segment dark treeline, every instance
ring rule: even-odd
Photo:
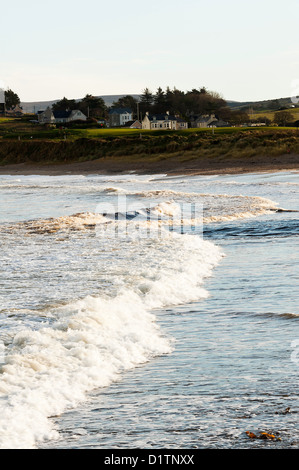
[[[115,107],[130,107],[133,111],[136,117],[143,118],[146,112],[158,114],[168,112],[172,114],[178,115],[188,121],[194,116],[215,114],[218,118],[233,124],[239,124],[248,121],[249,118],[246,112],[238,110],[232,110],[227,103],[218,93],[209,91],[205,87],[185,92],[177,89],[178,88],[171,89],[168,87],[164,91],[160,86],[155,93],[151,92],[148,87],[144,89],[139,101],[135,100],[132,96],[127,96],[122,98],[112,105]]]
[[[95,97],[89,94],[87,94],[82,100],[68,99],[65,97],[61,100],[55,103],[52,107],[53,111],[58,111],[73,110],[78,109],[82,111],[85,115],[89,117],[100,118],[106,118],[108,110],[104,101],[101,97]]]
[[[272,122],[268,117],[260,115],[258,119],[254,120],[247,114],[253,112],[253,106],[248,103],[239,108],[235,107],[232,103],[228,104],[219,93],[207,90],[205,87],[184,92],[176,88],[170,89],[168,86],[165,91],[160,87],[153,93],[149,88],[145,88],[140,96],[139,100],[130,95],[123,96],[113,103],[111,107],[107,106],[103,98],[87,94],[82,100],[68,99],[65,97],[57,102],[52,107],[53,111],[62,111],[80,109],[86,116],[90,118],[89,123],[93,120],[104,119],[108,119],[110,109],[115,108],[128,108],[132,110],[134,119],[138,119],[142,120],[146,112],[154,114],[164,113],[168,112],[173,115],[177,115],[190,122],[194,116],[215,114],[218,119],[229,122],[232,125],[237,125],[249,122],[254,123],[262,122],[270,126]],[[294,126],[298,127],[298,122],[289,108],[289,99],[279,99],[253,103],[255,110],[271,108],[276,111],[273,122],[280,126]],[[18,94],[10,89],[5,90],[5,105],[0,102],[0,115],[16,106],[21,104]]]
[[[103,98],[87,95],[81,101],[64,98],[53,105],[53,110],[79,109],[86,115],[91,118],[107,118],[110,108],[129,108],[132,110],[135,119],[142,119],[146,112],[153,113],[163,113],[167,112],[177,115],[189,121],[194,116],[209,114],[215,114],[218,118],[229,122],[232,124],[240,124],[249,120],[248,114],[243,111],[237,110],[232,110],[227,103],[218,93],[209,91],[205,88],[195,89],[185,92],[175,88],[171,90],[169,87],[164,91],[160,86],[155,93],[151,92],[148,88],[144,88],[139,100],[130,95],[123,96],[109,108],[105,104]]]

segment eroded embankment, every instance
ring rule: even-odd
[[[99,161],[99,170],[115,171],[136,170],[144,169],[153,171],[163,169],[167,171],[174,169],[185,168],[212,169],[249,167],[253,169],[256,165],[270,170],[272,165],[278,164],[283,168],[296,168],[299,164],[299,142],[297,130],[272,130],[227,131],[223,133],[210,131],[163,134],[137,134],[129,136],[118,136],[102,138],[81,138],[74,140],[45,140],[36,138],[19,140],[5,139],[0,140],[0,165],[2,169],[11,164],[45,165],[66,164],[93,161]]]

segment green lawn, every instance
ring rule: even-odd
[[[71,128],[61,129],[56,128],[52,129],[48,129],[37,125],[27,125],[23,123],[13,124],[9,118],[0,118],[0,138],[7,140],[37,140],[58,140],[56,141],[66,140],[71,141],[84,138],[89,139],[99,139],[112,140],[120,138],[128,137],[134,140],[150,137],[171,136],[183,136],[187,137],[193,134],[195,138],[200,135],[230,135],[235,133],[252,131],[251,132],[259,133],[271,130],[275,131],[284,130],[291,130],[295,128],[269,127],[235,127],[208,129],[206,128],[190,128],[186,130],[177,131],[164,129],[158,130],[122,129],[124,128],[110,129],[95,128],[87,129],[75,129]]]
[[[264,127],[239,127],[217,128],[213,129],[201,128],[191,128],[179,131],[169,130],[150,130],[128,129],[86,129],[82,130],[78,129],[67,130],[66,134],[78,137],[93,138],[113,138],[131,136],[141,137],[143,136],[153,136],[170,135],[174,134],[179,135],[186,135],[203,133],[216,134],[230,134],[242,131],[246,131],[250,130],[260,132],[267,130],[290,129],[294,128],[283,128],[275,126]]]
[[[4,117],[0,117],[0,124],[2,123],[11,122],[15,120],[15,118]]]

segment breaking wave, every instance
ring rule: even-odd
[[[158,325],[155,310],[170,305],[175,305],[205,298],[208,294],[203,285],[204,279],[209,276],[222,257],[221,251],[215,245],[196,236],[166,233],[162,239],[147,240],[137,245],[131,240],[124,249],[129,250],[130,261],[135,264],[132,272],[127,270],[127,263],[119,266],[113,275],[117,261],[111,252],[112,275],[115,280],[114,294],[104,293],[98,296],[89,296],[57,308],[50,308],[47,316],[43,311],[44,323],[38,329],[26,328],[19,330],[5,347],[0,384],[0,410],[1,414],[0,433],[1,448],[33,448],[42,441],[59,437],[49,417],[59,414],[84,400],[88,392],[96,388],[106,386],[119,379],[123,372],[151,360],[154,356],[171,353],[173,346],[172,339],[164,336]]]

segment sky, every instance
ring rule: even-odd
[[[251,0],[247,2],[232,0],[153,0],[149,1],[125,0],[52,0],[48,3],[37,0],[0,0],[1,11],[0,46],[0,87],[10,88],[18,94],[22,102],[55,100],[63,98],[80,99],[88,93],[96,95],[140,94],[147,86],[153,93],[160,87],[165,90],[167,86],[185,91],[205,86],[209,91],[218,92],[225,100],[254,101],[299,95],[299,31],[298,24],[299,0]]]

